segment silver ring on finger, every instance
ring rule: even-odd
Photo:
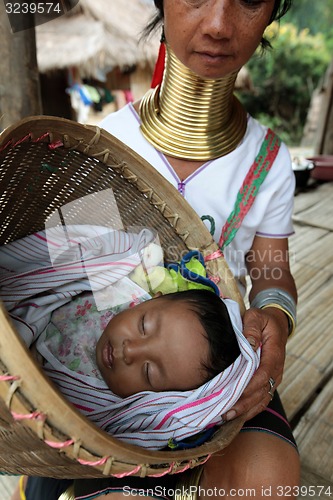
[[[272,400],[274,396],[274,387],[276,382],[275,381],[271,376],[268,381],[268,382],[270,386],[270,390],[269,388],[268,394],[270,395],[271,399]]]

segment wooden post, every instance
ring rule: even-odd
[[[326,73],[322,89],[321,106],[319,116],[317,135],[315,147],[315,154],[322,154],[329,155],[333,154],[333,59]]]
[[[10,24],[4,8],[4,3],[0,2],[0,119],[0,130],[1,130],[22,118],[27,116],[42,114],[42,110],[39,81],[39,74],[37,65],[35,35],[34,28],[28,29],[14,33],[11,32]],[[30,14],[22,14],[26,16]]]

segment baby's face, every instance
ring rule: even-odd
[[[201,386],[207,375],[201,364],[207,363],[209,355],[209,344],[204,330],[196,313],[191,310],[189,305],[182,301],[173,301],[160,297],[145,302],[135,307],[124,311],[113,317],[104,331],[97,344],[96,353],[98,367],[108,387],[116,394],[123,398],[142,391],[152,391],[156,392],[172,390],[179,391],[189,390]]]

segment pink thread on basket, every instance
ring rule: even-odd
[[[15,147],[23,142],[24,142],[30,139],[32,142],[36,143],[41,141],[45,138],[49,136],[49,132],[46,132],[41,136],[36,139],[32,139],[32,133],[30,133],[26,135],[17,141],[13,143],[13,139],[10,139],[5,145],[0,148],[0,151],[2,151],[6,149],[6,148],[10,146]]]
[[[8,147],[9,147],[12,142],[12,140],[9,140],[7,143],[0,148],[0,152],[1,152],[7,148]]]
[[[45,443],[49,446],[56,449],[61,449],[69,446],[75,443],[76,442],[72,439],[62,442],[55,442],[47,440],[44,440]]]
[[[174,461],[172,464],[171,462],[169,469],[168,469],[165,471],[161,473],[149,475],[149,477],[161,477],[171,472],[175,464]]]
[[[0,376],[0,381],[12,381],[19,380],[20,378],[19,376],[3,375]]]
[[[177,471],[177,473],[182,473],[189,469],[191,465],[189,462],[184,468]]]
[[[192,463],[190,462],[188,462],[184,468],[176,471],[177,475],[178,473],[182,473],[184,472],[190,468],[191,468]],[[206,463],[211,456],[211,454],[210,454],[202,461],[197,465],[202,465]]]
[[[223,252],[219,249],[217,250],[211,254],[205,256],[204,259],[205,262],[213,260],[224,256]]]
[[[92,466],[103,465],[108,461],[110,457],[104,457],[100,459],[95,461],[88,461],[83,459],[79,459],[78,457],[77,461],[82,465]]]
[[[177,473],[182,473],[189,469],[191,466],[191,462],[189,462],[184,468],[177,471],[176,473],[179,474]],[[210,454],[208,455],[207,455],[205,459],[202,461],[201,461],[199,465],[203,465],[204,464],[208,461],[211,456],[211,454]]]
[[[15,147],[23,142],[24,142],[29,139],[32,139],[32,134],[30,133],[20,139],[14,143],[12,143],[12,146]]]
[[[49,132],[44,133],[42,136],[41,136],[36,139],[32,139],[32,142],[36,143],[41,141],[45,139],[45,138],[49,136]]]
[[[60,140],[56,141],[53,141],[55,142],[49,144],[48,147],[49,149],[53,150],[57,148],[62,147],[64,146],[63,142]]]
[[[111,475],[117,478],[121,478],[129,476],[134,474],[140,471],[141,467],[141,465],[138,465],[136,468],[129,472],[126,472],[117,474],[113,474]]]
[[[15,142],[13,142],[13,139],[10,139],[0,150],[1,151],[5,149],[10,146],[14,147],[29,139],[33,138],[32,137],[31,133],[28,134],[17,141]]]
[[[12,417],[13,415],[14,420],[40,420],[42,421],[46,419],[46,415],[38,411],[35,411],[28,414],[21,414],[11,411]]]

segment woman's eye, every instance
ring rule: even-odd
[[[186,3],[191,7],[196,7],[196,8],[205,3],[206,3],[206,0],[186,0]]]
[[[146,334],[145,329],[145,317],[143,314],[141,322],[141,326],[142,334],[144,335]]]
[[[246,5],[251,7],[252,6],[254,7],[259,6],[262,2],[263,4],[263,0],[242,0],[242,2]]]

